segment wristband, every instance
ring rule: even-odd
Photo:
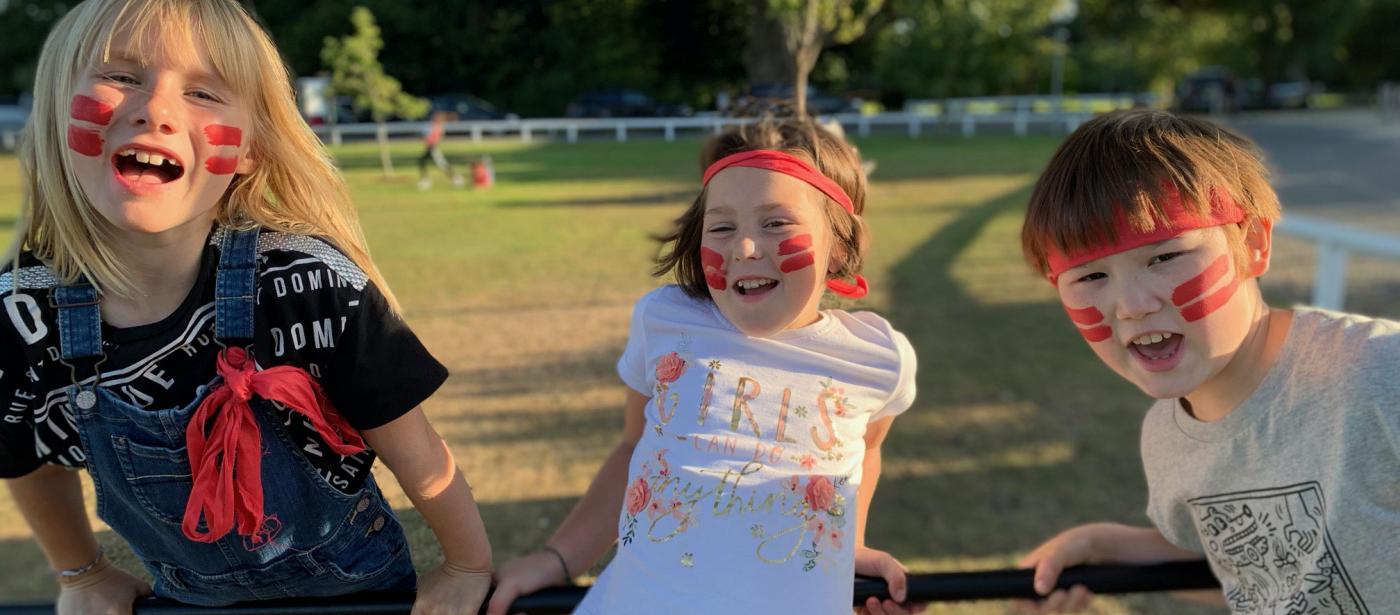
[[[60,570],[54,573],[61,580],[74,578],[84,574],[95,568],[102,561],[104,554],[103,548],[99,545],[96,555],[93,560],[79,567]]]
[[[564,574],[564,582],[567,584],[572,582],[573,577],[570,573],[565,559],[561,553],[555,548],[547,543],[542,545],[541,549],[552,553],[558,561]]]

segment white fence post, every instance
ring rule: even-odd
[[[532,133],[530,125],[526,124],[521,126],[521,141],[527,143],[532,141]]]
[[[860,137],[868,137],[871,131],[870,122],[868,117],[862,114],[857,121],[857,132]]]
[[[1028,111],[1023,107],[1018,106],[1014,118],[1014,132],[1016,136],[1023,137],[1027,135],[1028,115]]]
[[[917,114],[910,114],[908,120],[907,132],[909,137],[916,138],[920,136],[922,128],[920,118]]]
[[[333,146],[339,146],[343,144],[342,135],[339,126],[333,126],[331,129],[331,142]]]
[[[622,142],[627,142],[627,130],[626,125],[622,123],[618,123],[616,126],[615,131],[617,141]]]
[[[673,142],[675,139],[675,124],[672,122],[666,122],[664,126],[664,135],[665,141],[669,142]]]
[[[975,118],[971,115],[965,113],[962,118],[962,133],[964,137],[969,138],[975,136]]]
[[[578,126],[575,124],[570,124],[566,126],[566,138],[569,143],[577,143],[578,139]]]
[[[473,125],[471,128],[471,139],[473,143],[481,143],[482,139],[482,129],[480,125]]]
[[[1333,241],[1322,241],[1319,245],[1318,259],[1316,267],[1312,303],[1319,307],[1335,310],[1343,310],[1345,291],[1345,275],[1349,253]]]

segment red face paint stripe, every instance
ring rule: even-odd
[[[99,100],[83,95],[76,95],[71,99],[70,113],[73,119],[88,122],[99,125],[108,125],[114,110],[112,106]]]
[[[212,157],[206,160],[205,166],[208,171],[215,174],[230,174],[235,172],[238,162],[238,157]]]
[[[1064,308],[1072,322],[1083,325],[1093,325],[1102,321],[1103,317],[1102,313],[1094,307],[1078,308],[1072,308],[1066,305]]]
[[[724,257],[716,251],[706,247],[700,247],[700,256],[706,283],[711,289],[722,291],[727,288],[726,273],[724,269]]]
[[[1173,291],[1172,298],[1174,305],[1180,307],[1202,296],[1229,272],[1229,255],[1222,255],[1201,273],[1179,286]]]
[[[783,260],[780,264],[780,271],[783,273],[789,273],[803,269],[812,266],[814,262],[814,255],[810,252],[806,252]]]
[[[1106,325],[1102,326],[1087,329],[1078,329],[1081,335],[1089,342],[1101,342],[1111,337],[1111,328]]]
[[[780,243],[778,247],[778,255],[783,256],[794,254],[807,250],[811,246],[812,240],[812,235],[799,235],[786,240]]]
[[[210,145],[217,146],[241,146],[241,129],[233,126],[214,124],[204,127],[204,132]]]
[[[70,149],[81,155],[95,157],[101,155],[103,150],[103,141],[96,131],[84,129],[69,125],[67,133],[67,143]]]
[[[1186,321],[1193,322],[1201,319],[1225,305],[1231,298],[1239,285],[1239,277],[1231,278],[1230,283],[1198,302],[1181,309],[1181,314]]]

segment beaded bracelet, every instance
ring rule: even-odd
[[[104,552],[101,546],[99,545],[97,553],[93,560],[79,567],[66,569],[55,572],[56,576],[62,579],[67,579],[79,576],[90,571],[98,565],[103,558]]]

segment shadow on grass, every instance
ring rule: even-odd
[[[505,203],[505,207],[549,207],[572,206],[598,206],[641,205],[645,206],[692,201],[698,194],[697,190],[682,190],[645,194],[623,197],[600,197],[513,201]]]

